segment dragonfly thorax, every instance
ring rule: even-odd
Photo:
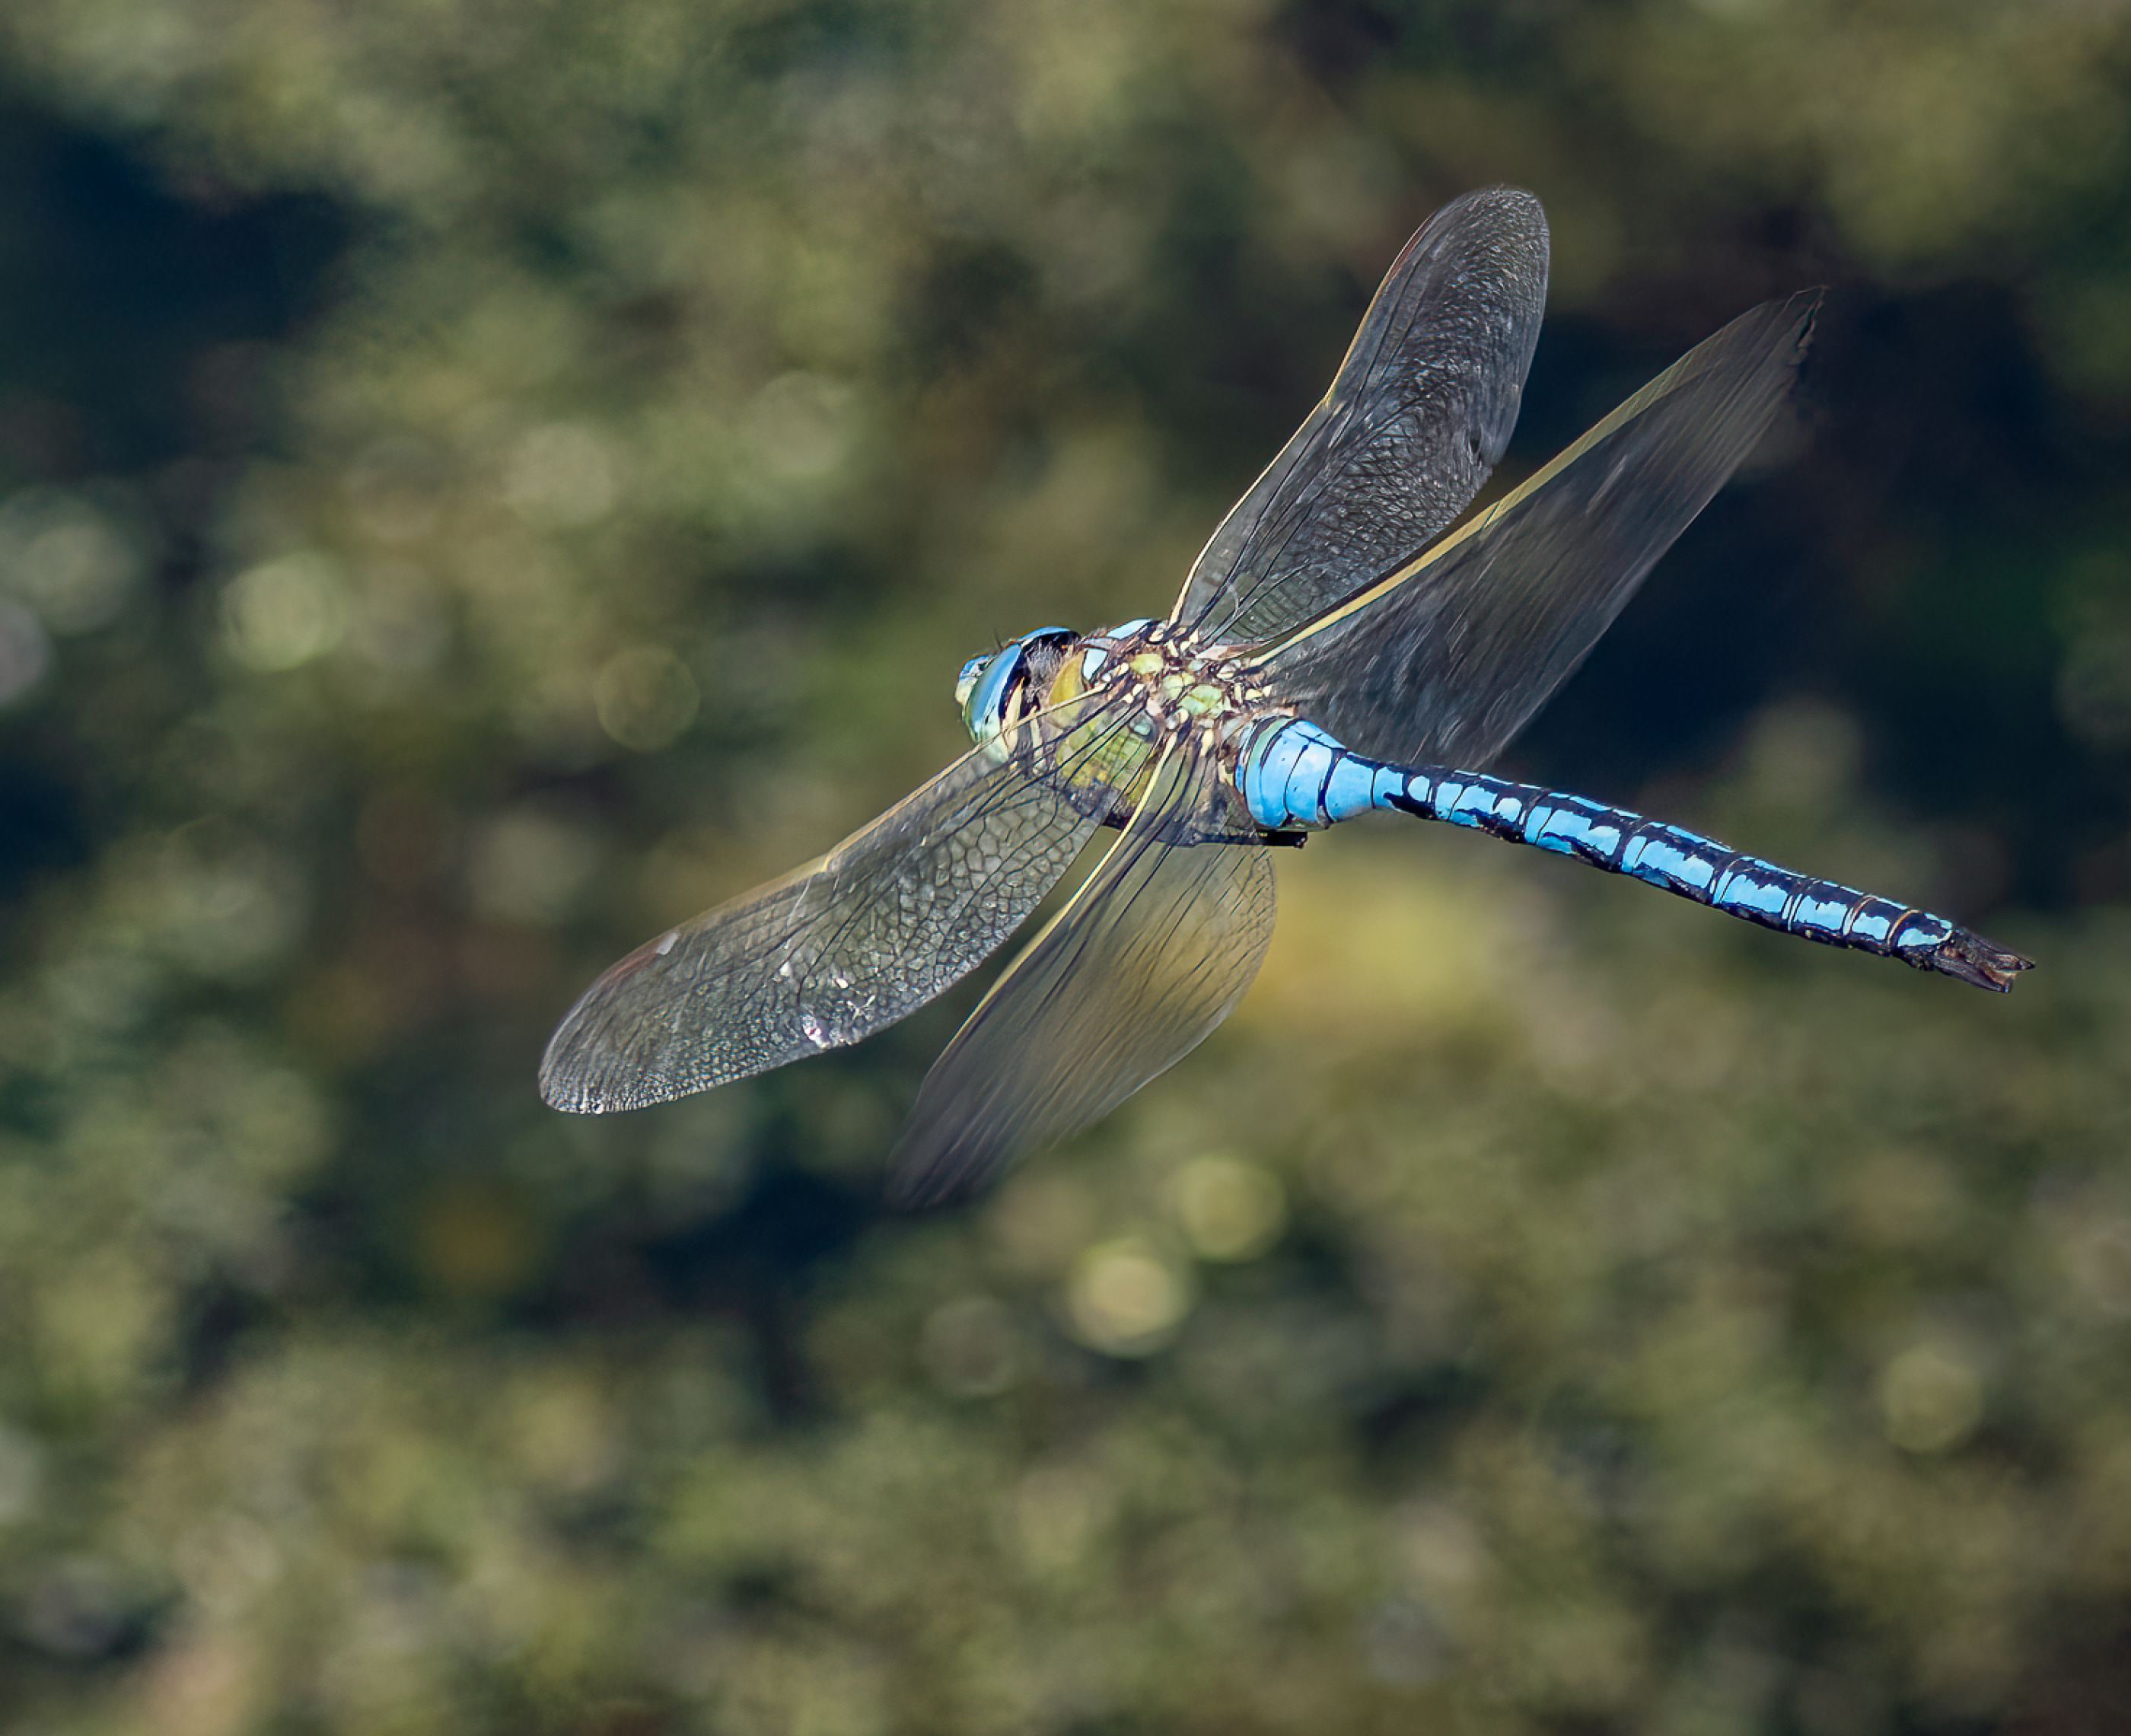
[[[1084,694],[1104,696],[1137,708],[1135,732],[1148,740],[1197,729],[1210,742],[1225,742],[1265,697],[1219,648],[1207,648],[1170,623],[1139,619],[1089,635],[1068,652],[1046,697],[1051,705],[1065,704]]]
[[[956,691],[976,745],[999,760],[1027,753],[1030,768],[1068,796],[1075,807],[1120,825],[1138,809],[1166,747],[1194,738],[1197,752],[1233,772],[1239,744],[1251,721],[1274,709],[1224,646],[1206,646],[1171,622],[1141,619],[1080,637],[1057,628],[1042,629],[965,665]]]
[[[1148,740],[1195,729],[1223,741],[1233,735],[1236,725],[1256,713],[1265,696],[1226,655],[1226,648],[1202,646],[1168,623],[1142,618],[1081,637],[1057,627],[1039,629],[963,665],[955,693],[973,740],[981,746],[997,743],[1034,713],[1101,702],[1106,712],[1120,704],[1136,710],[1131,728]]]

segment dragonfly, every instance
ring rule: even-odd
[[[1196,1047],[1236,1007],[1265,957],[1276,915],[1272,849],[1373,811],[1449,823],[1629,877],[1743,921],[2004,992],[2033,962],[1929,911],[1777,866],[1675,825],[1484,771],[1592,648],[1650,569],[1754,447],[1789,394],[1815,323],[1817,292],[1761,304],[1717,332],[1492,506],[1460,520],[1508,444],[1543,317],[1549,239],[1540,202],[1520,189],[1491,188],[1454,199],[1415,232],[1386,275],[1326,395],[1209,538],[1169,612],[1085,634],[1046,626],[964,664],[955,691],[973,746],[927,784],[815,862],[663,934],[606,970],[570,1009],[544,1052],[539,1084],[554,1108],[590,1114],[635,1109],[716,1087],[861,1040],[931,1002],[1006,944],[1088,852],[1085,877],[990,986],[923,1079],[893,1160],[891,1192],[904,1205],[931,1204],[979,1188],[1019,1152],[1052,1144],[1091,1124]]]

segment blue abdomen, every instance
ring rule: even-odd
[[[1236,773],[1238,789],[1257,823],[1275,831],[1324,827],[1377,808],[1487,831],[1497,838],[1572,856],[1607,872],[1624,874],[1749,921],[1826,944],[1866,950],[2000,991],[2030,962],[1935,915],[1749,856],[1697,833],[1581,796],[1472,772],[1434,768],[1402,768],[1353,753],[1315,725],[1301,720],[1267,719],[1255,726],[1243,744]]]

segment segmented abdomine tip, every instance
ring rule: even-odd
[[[1928,957],[1929,968],[1977,987],[1999,992],[2009,992],[2018,974],[2033,968],[2034,961],[1966,930],[1957,929]]]

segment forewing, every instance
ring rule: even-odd
[[[1156,780],[1169,801],[1146,805],[1063,911],[1016,958],[936,1062],[924,1083],[896,1153],[893,1190],[899,1204],[928,1204],[977,1187],[1018,1151],[1056,1142],[1096,1120],[1190,1051],[1227,1016],[1257,973],[1273,928],[1274,887],[1267,851],[1253,844],[1163,843],[1197,829],[1197,822],[1175,825],[1193,805],[1226,801],[1210,766],[1180,748]]]
[[[539,1073],[543,1096],[556,1108],[594,1113],[635,1108],[715,1087],[862,1038],[911,1012],[955,982],[1001,945],[1057,882],[1096,827],[1056,791],[1056,767],[1036,759],[1032,732],[1003,763],[984,748],[974,750],[820,860],[669,931],[613,966],[578,1000],[549,1042]],[[1122,717],[1092,720],[1080,739],[1084,751],[1123,739]]]
[[[1500,751],[1589,652],[1649,571],[1756,444],[1788,391],[1808,342],[1818,294],[1757,307],[1704,342],[1504,500],[1413,562],[1249,660],[1273,691],[1359,752],[1401,762],[1482,766]]]
[[[1548,267],[1548,231],[1539,201],[1520,189],[1495,188],[1468,194],[1444,207],[1409,242],[1378,289],[1328,394],[1212,537],[1195,566],[1172,616],[1211,641],[1260,641],[1292,629],[1418,551],[1464,509],[1507,446],[1541,321]]]

